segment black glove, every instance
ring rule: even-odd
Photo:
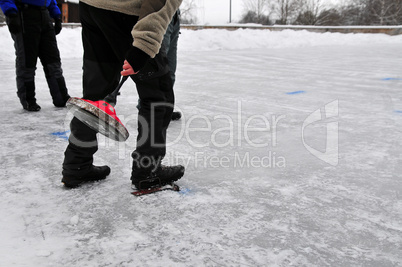
[[[127,51],[126,55],[126,59],[129,63],[135,72],[137,72],[142,69],[150,58],[150,56],[138,48],[133,46]]]
[[[54,28],[56,36],[57,35],[61,32],[62,26],[62,22],[60,18],[56,18],[58,19],[54,19],[55,23]]]
[[[9,29],[9,30],[12,34],[16,34],[20,32],[21,32],[22,27],[20,18],[19,17],[17,14],[18,13],[12,13],[7,16],[7,22]]]

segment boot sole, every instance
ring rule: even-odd
[[[142,190],[157,187],[161,187],[175,182],[182,178],[184,175],[184,171],[171,178],[173,179],[167,180],[161,180],[161,179],[157,177],[143,180],[138,183],[132,183],[132,185],[138,190]],[[148,185],[141,186],[142,183],[151,183]]]

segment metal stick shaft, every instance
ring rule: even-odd
[[[120,89],[124,83],[128,78],[130,76],[123,76],[115,90],[111,93],[105,97],[104,101],[108,102],[108,103],[114,107],[116,104],[117,95],[118,95]]]

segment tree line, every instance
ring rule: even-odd
[[[320,26],[359,25],[402,25],[402,0],[344,0],[342,4],[334,5],[328,4],[328,0],[243,0],[244,10],[240,23],[256,23],[266,25],[278,24],[281,25],[316,25]]]
[[[329,0],[243,0],[244,11],[239,23],[256,23],[266,25],[271,25],[275,24],[284,25],[315,25],[319,26],[362,25],[402,25],[402,0],[342,0],[341,4],[333,5],[328,4]],[[197,22],[197,18],[194,12],[197,8],[197,0],[184,0],[181,7],[183,24],[193,24]],[[4,13],[0,12],[0,23],[5,21]]]

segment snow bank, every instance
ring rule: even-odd
[[[192,31],[183,29],[180,36],[179,51],[199,51],[232,50],[256,49],[267,48],[293,47],[316,46],[341,45],[364,45],[368,43],[373,44],[398,43],[402,43],[402,35],[396,36],[390,36],[383,34],[352,34],[330,33],[319,33],[304,31],[296,31],[290,30],[276,31],[262,30],[244,29],[233,31],[213,29]],[[62,58],[81,58],[83,51],[81,41],[81,28],[70,29],[65,27],[57,37],[58,43]],[[7,27],[0,27],[0,60],[14,60],[14,52],[13,43],[9,33]]]
[[[192,31],[190,30],[182,30],[179,49],[183,51],[190,51],[199,50],[197,51],[222,50],[255,49],[264,48],[294,47],[313,46],[340,45],[360,45],[378,43],[402,43],[402,36],[390,36],[383,34],[352,34],[330,33],[321,33],[309,32],[304,30],[300,31],[288,30],[278,31],[243,29],[233,31],[209,29],[207,30]]]

